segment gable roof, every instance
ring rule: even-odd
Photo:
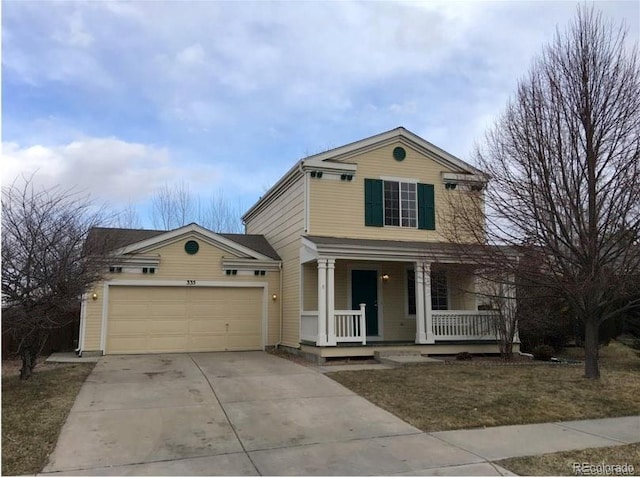
[[[303,161],[317,161],[340,162],[357,154],[381,147],[387,144],[399,141],[414,147],[425,155],[461,173],[476,174],[483,174],[477,168],[429,142],[412,132],[403,127],[397,127],[397,128],[363,139],[326,151],[306,157]]]
[[[323,152],[306,157],[297,161],[291,169],[274,185],[243,215],[242,220],[246,222],[249,218],[263,206],[282,193],[296,179],[303,174],[305,164],[317,166],[322,163],[341,164],[349,164],[349,159],[364,152],[384,146],[398,141],[416,149],[424,155],[460,174],[467,174],[487,178],[486,174],[473,166],[427,141],[403,127],[397,128],[363,139]]]
[[[263,235],[249,234],[234,234],[220,233],[219,235],[260,253],[275,260],[281,260],[280,257]]]
[[[218,234],[193,223],[189,225],[168,231],[160,230],[131,229],[117,228],[94,227],[89,232],[85,247],[86,253],[95,253],[114,252],[118,254],[132,253],[158,245],[168,240],[174,239],[189,233],[194,232],[218,244],[239,254],[245,255],[250,258],[279,260],[281,259],[263,235],[226,234]]]
[[[134,229],[99,227],[94,227],[89,230],[87,238],[85,242],[85,253],[92,254],[96,254],[113,251],[127,246],[162,234],[166,232],[162,230]]]

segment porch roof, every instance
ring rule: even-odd
[[[353,259],[399,261],[411,262],[419,260],[455,263],[476,263],[482,256],[486,246],[478,245],[461,246],[445,242],[405,241],[346,238],[321,236],[302,236],[303,252],[301,256],[303,262],[314,260],[321,256],[339,259]]]

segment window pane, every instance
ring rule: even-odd
[[[407,270],[407,297],[408,301],[407,305],[408,315],[416,315],[416,307],[415,284],[415,270]]]
[[[384,211],[385,217],[384,224],[387,225],[409,227],[417,227],[417,185],[414,183],[404,183],[389,181],[384,181],[384,202],[385,206]]]
[[[412,183],[401,183],[401,210],[402,226],[407,227],[417,227],[416,212],[417,203],[416,198],[416,184]]]
[[[446,272],[442,271],[432,271],[431,276],[431,292],[432,310],[448,310],[448,292]]]
[[[385,181],[384,183],[385,225],[393,225],[397,226],[400,225],[400,215],[399,211],[400,207],[399,198],[399,183],[395,182]]]

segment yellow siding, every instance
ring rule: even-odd
[[[303,310],[308,311],[317,311],[318,307],[317,299],[318,293],[318,274],[316,261],[311,263],[307,263],[303,265]]]
[[[337,260],[336,262],[334,274],[334,299],[335,309],[341,310],[349,309],[350,298],[349,295],[349,266],[349,262],[342,260]]]
[[[449,213],[446,205],[450,198],[445,195],[457,192],[444,189],[440,172],[453,172],[452,170],[425,156],[403,143],[398,142],[349,158],[346,162],[357,163],[357,171],[352,181],[331,180],[327,178],[310,180],[310,217],[309,234],[327,236],[375,239],[441,241],[446,241],[443,225]],[[434,184],[436,210],[436,231],[428,231],[415,228],[387,227],[372,227],[364,225],[364,178],[378,179],[382,177],[391,177],[416,180],[421,183]],[[404,147],[407,153],[406,158],[400,163],[393,158],[392,151],[398,145]]]
[[[84,332],[84,342],[83,351],[99,351],[100,347],[102,318],[103,296],[103,284],[99,283],[87,294],[88,298],[84,304],[85,309]],[[92,296],[95,292],[97,299],[93,300]]]
[[[117,273],[111,275],[112,279],[124,280],[137,279],[143,279],[152,282],[160,280],[201,280],[216,281],[230,279],[240,281],[255,281],[260,278],[253,275],[247,275],[227,276],[222,268],[222,257],[230,258],[234,255],[206,243],[197,236],[188,235],[171,244],[145,251],[145,254],[150,255],[156,254],[160,255],[160,263],[153,274],[145,274]],[[200,245],[199,251],[194,255],[187,254],[184,249],[185,243],[194,238]]]
[[[286,192],[269,204],[259,213],[246,222],[246,232],[250,234],[263,234],[282,258],[282,304],[283,308],[282,323],[282,344],[291,347],[299,347],[300,296],[300,279],[301,271],[299,257],[301,242],[300,238],[304,231],[304,178],[300,177],[297,181],[290,185]]]
[[[472,273],[463,267],[450,267],[447,273],[447,279],[450,299],[449,308],[455,310],[477,310],[476,303],[474,277]]]
[[[279,296],[277,300],[268,299],[268,336],[264,337],[267,346],[275,345],[279,338],[280,302],[281,296],[279,271],[267,271],[265,276],[254,276],[251,270],[245,275],[241,270],[239,275],[231,276],[226,275],[222,268],[222,257],[233,257],[233,255],[207,243],[198,236],[190,234],[172,243],[150,250],[145,251],[145,255],[156,254],[160,255],[160,263],[156,267],[155,274],[142,274],[141,270],[136,272],[108,273],[104,280],[108,282],[114,280],[118,281],[127,280],[145,281],[152,285],[160,281],[177,280],[216,281],[223,281],[230,284],[242,282],[266,282],[268,297],[275,293]],[[104,282],[97,284],[88,295],[88,299],[85,303],[85,335],[83,351],[100,351],[103,306]],[[197,254],[189,255],[184,250],[184,243],[193,238],[199,242],[200,248]],[[93,293],[97,293],[97,301],[91,298]]]

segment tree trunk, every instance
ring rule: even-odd
[[[585,320],[585,339],[584,343],[585,359],[585,378],[592,379],[600,379],[599,362],[599,322],[592,318]]]
[[[513,355],[513,339],[509,339],[508,336],[503,336],[500,341],[500,351],[501,357],[504,361],[508,361],[512,359]]]
[[[20,380],[26,380],[30,378],[32,374],[35,363],[32,363],[33,359],[33,354],[29,346],[24,346],[21,350],[22,367],[20,371]]]

